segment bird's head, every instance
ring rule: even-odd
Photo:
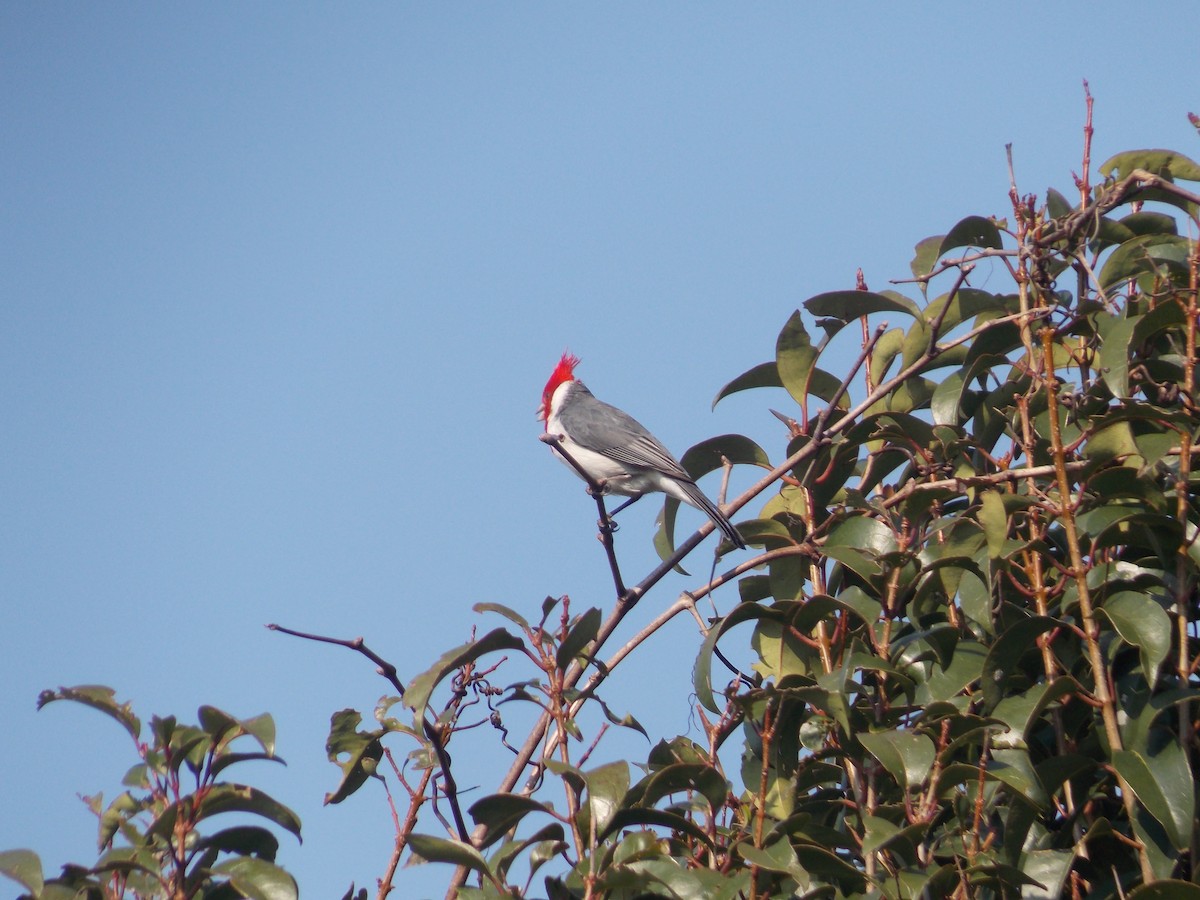
[[[565,352],[560,359],[547,382],[543,391],[542,400],[538,410],[538,419],[548,423],[552,398],[557,388],[563,383],[575,380],[573,369],[580,363],[580,359],[569,352]]]

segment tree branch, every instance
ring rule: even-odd
[[[423,730],[437,755],[445,786],[444,792],[450,806],[460,841],[470,841],[470,836],[459,804],[457,786],[451,770],[451,758],[446,748],[452,729],[444,730],[426,715],[423,721]],[[397,675],[397,668],[366,646],[362,637],[343,639],[301,632],[272,623],[265,626],[270,630],[309,640],[337,645],[356,651],[376,664],[378,673],[384,676],[403,697],[405,690]]]

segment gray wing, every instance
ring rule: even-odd
[[[575,402],[563,409],[559,417],[564,428],[575,442],[587,449],[628,465],[654,470],[686,482],[693,480],[660,441],[627,413],[594,397],[586,387],[576,383],[577,396]]]

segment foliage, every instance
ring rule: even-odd
[[[858,289],[817,295],[788,319],[776,341],[775,358],[734,379],[719,393],[783,388],[790,398],[778,465],[753,439],[731,434],[699,444],[683,460],[695,476],[738,464],[767,470],[732,508],[770,492],[757,517],[737,525],[757,555],[691,590],[606,661],[599,654],[619,620],[699,543],[699,533],[674,547],[674,501],[667,501],[656,541],[664,564],[627,591],[612,554],[617,601],[607,613],[548,598],[536,623],[497,603],[476,607],[508,624],[449,653],[376,711],[378,728],[359,732],[357,712],[334,717],[344,778],[335,800],[365,784],[390,732],[408,734],[417,747],[395,771],[411,800],[381,897],[402,851],[455,866],[461,897],[528,896],[539,878],[550,897],[1197,897],[1196,742],[1200,493],[1194,473],[1199,196],[1178,182],[1200,181],[1200,166],[1178,153],[1150,150],[1119,154],[1101,165],[1102,183],[1089,184],[1090,121],[1076,205],[1052,189],[1041,202],[1012,188],[1007,218],[971,216],[915,246],[911,295]],[[704,738],[658,740],[634,780],[627,761],[588,763],[605,729],[585,740],[580,711],[596,704],[611,723],[640,728],[603,705],[597,692],[608,673],[670,618],[733,581],[741,602],[704,624],[694,680]],[[517,759],[497,792],[460,811],[445,747],[464,737],[468,710],[481,705]],[[499,709],[511,702],[535,704],[541,717],[521,748],[509,746]],[[437,836],[416,830],[422,805],[435,798],[453,813]],[[720,751],[740,735],[740,771],[728,772]],[[505,685],[495,681],[521,658],[528,666]],[[401,695],[413,718],[393,717]],[[754,661],[744,672],[731,662],[749,653]],[[516,655],[484,668],[497,650]]]
[[[275,724],[268,714],[241,721],[212,706],[200,707],[197,726],[181,724],[173,717],[151,718],[148,739],[142,740],[142,724],[127,703],[118,703],[110,687],[84,686],[42,692],[38,706],[66,699],[99,710],[120,724],[132,738],[140,761],[129,770],[123,782],[128,789],[105,805],[103,795],[84,798],[99,821],[99,858],[93,866],[67,865],[59,877],[46,879],[38,856],[28,849],[0,852],[0,871],[22,884],[31,900],[138,898],[226,900],[243,897],[253,900],[286,900],[299,896],[293,877],[275,864],[279,841],[270,829],[254,824],[231,825],[209,834],[199,830],[207,818],[236,812],[258,818],[299,836],[301,823],[294,813],[257,788],[219,779],[228,767],[253,760],[283,761],[274,753]],[[242,749],[246,738],[259,749]]]
[[[1085,897],[1183,900],[1200,896],[1196,779],[1200,652],[1200,482],[1196,475],[1200,195],[1179,183],[1200,182],[1200,165],[1170,150],[1129,151],[1107,160],[1090,183],[1090,102],[1077,204],[1053,189],[1041,200],[1011,188],[1005,217],[972,215],[916,245],[908,294],[866,288],[817,294],[785,321],[772,359],[729,381],[715,401],[744,390],[787,393],[774,455],[742,434],[709,438],[682,457],[694,477],[736,468],[762,475],[727,507],[731,513],[759,500],[758,516],[737,524],[754,555],[688,589],[619,650],[606,649],[619,623],[711,532],[711,523],[676,545],[674,500],[666,501],[655,541],[663,563],[626,589],[610,523],[600,528],[615,586],[612,608],[578,610],[567,597],[545,599],[536,618],[492,602],[475,607],[500,626],[444,653],[405,687],[394,667],[361,641],[279,631],[352,649],[368,658],[391,684],[368,725],[355,709],[333,714],[327,751],[342,777],[325,802],[339,803],[369,784],[383,784],[397,824],[394,848],[377,890],[383,900],[403,857],[451,864],[450,893],[465,898],[749,898]],[[214,781],[228,763],[273,756],[266,717],[242,722],[205,707],[199,729],[155,719],[126,793],[101,810],[101,862],[46,883],[28,850],[0,854],[0,869],[38,896],[295,896],[295,884],[272,864],[276,842],[265,828],[236,828],[201,838],[196,825],[215,812],[245,810],[298,833],[293,815],[253,789]],[[669,619],[687,612],[700,626],[694,680],[700,736],[655,739],[645,762],[593,761],[609,727],[646,731],[600,697],[607,676],[631,654],[649,650]],[[489,736],[514,757],[495,790],[464,809],[449,749],[494,752]],[[103,689],[74,689],[42,697],[83,701],[112,715],[138,740],[140,724]],[[696,607],[722,586],[736,586],[738,603],[706,620]],[[520,707],[537,719],[519,745],[507,730]],[[241,735],[258,739],[263,753],[231,754],[227,745]],[[402,786],[408,807],[396,809],[391,784]],[[402,740],[412,748],[399,763],[391,750]],[[182,794],[185,764],[195,784]]]

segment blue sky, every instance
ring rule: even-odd
[[[391,820],[380,791],[367,789],[338,807],[320,806],[339,774],[323,757],[330,713],[347,706],[369,711],[387,686],[354,654],[268,633],[265,622],[346,637],[361,635],[409,678],[480,625],[472,604],[498,601],[533,615],[547,593],[608,608],[611,588],[583,489],[537,440],[539,390],[564,347],[584,357],[580,374],[599,396],[628,409],[678,452],[714,433],[744,432],[779,457],[782,395],[744,394],[708,409],[719,386],[772,354],[777,330],[807,296],[853,286],[857,266],[876,290],[907,274],[913,245],[969,214],[1006,215],[1005,143],[1012,142],[1021,191],[1070,190],[1080,159],[1084,77],[1096,98],[1095,162],[1120,150],[1160,145],[1200,156],[1186,113],[1200,110],[1195,78],[1200,7],[1158,2],[1131,16],[1127,3],[923,4],[294,5],[0,4],[0,610],[0,848],[34,847],[49,869],[94,857],[95,826],[75,794],[117,791],[131,751],[120,729],[81,707],[33,708],[43,687],[108,683],[141,712],[193,717],[201,702],[244,716],[273,712],[286,767],[244,772],[302,815],[305,846],[285,841],[281,858],[308,897],[340,897],[351,880],[373,888],[392,844]],[[608,700],[666,737],[687,731],[695,628],[680,620],[609,684]],[[620,554],[630,581],[652,566],[653,502],[623,513]],[[484,794],[504,751],[463,749],[461,782]],[[402,869],[396,896],[440,896],[444,869]],[[635,629],[693,581],[668,581],[630,617]],[[604,750],[644,759],[644,741],[614,735]]]

